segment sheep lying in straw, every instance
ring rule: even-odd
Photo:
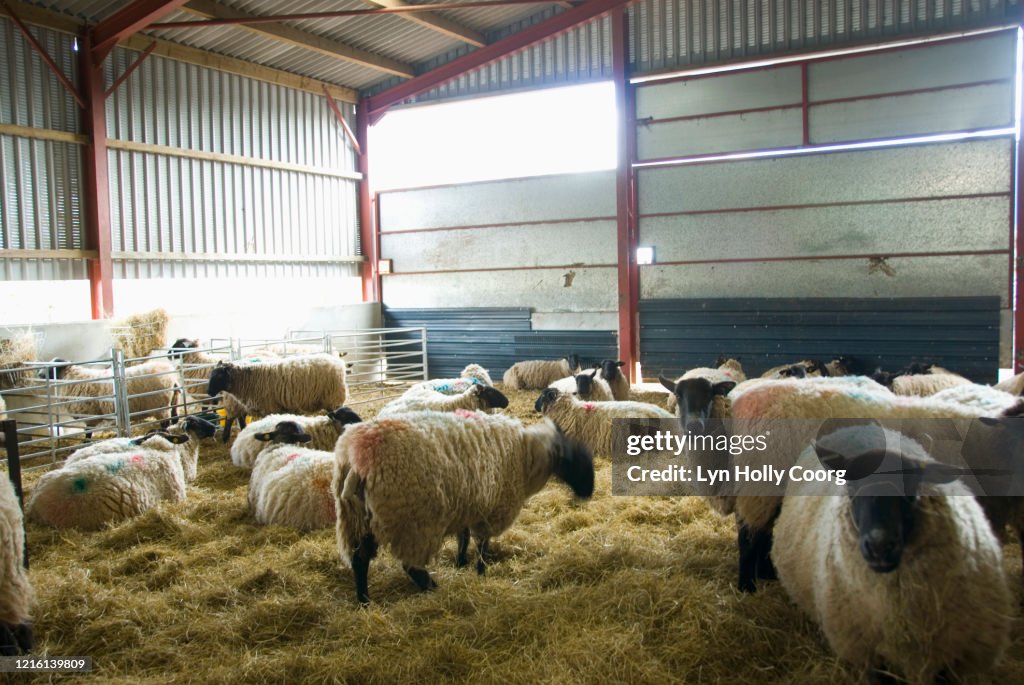
[[[111,421],[109,417],[115,414],[114,390],[112,371],[105,369],[95,369],[71,363],[61,358],[54,358],[48,367],[40,371],[40,377],[56,381],[53,386],[56,396],[72,400],[62,404],[63,410],[74,418],[83,420],[87,428],[85,434],[87,438],[91,437],[93,427]],[[174,415],[179,390],[173,365],[168,360],[155,358],[143,363],[125,368],[125,382],[128,399],[128,407],[133,419],[144,418],[166,421]]]
[[[310,440],[307,447],[317,450],[333,450],[335,443],[347,426],[362,420],[354,411],[346,407],[339,408],[316,416],[309,416],[286,414],[274,414],[255,421],[240,432],[230,448],[231,461],[236,466],[247,469],[252,469],[260,453],[266,446],[264,442],[257,438],[257,434],[271,432],[281,421],[291,421],[298,425],[304,434],[308,435]]]
[[[284,525],[304,531],[331,527],[335,524],[336,508],[331,484],[334,465],[334,452],[299,446],[310,443],[311,437],[295,421],[281,421],[269,432],[256,433],[253,437],[265,447],[256,460],[250,480],[248,495],[249,505],[258,523],[269,525]]]
[[[503,383],[506,389],[516,390],[535,389],[542,389],[558,379],[577,374],[580,369],[580,358],[574,354],[570,354],[565,358],[557,360],[534,360],[518,362],[504,372]]]
[[[897,375],[879,370],[872,376],[875,380],[889,388],[897,395],[927,397],[943,390],[961,385],[968,385],[973,384],[970,380],[941,367],[922,364],[912,364]]]
[[[311,413],[330,410],[343,405],[348,394],[345,364],[338,356],[329,354],[316,354],[268,360],[259,363],[243,362],[221,362],[210,372],[207,394],[213,397],[225,392],[234,396],[247,410],[239,423],[244,422],[244,415],[263,416],[278,413]],[[230,435],[231,416],[227,416],[222,439],[225,443]]]
[[[781,583],[798,606],[817,621],[834,651],[844,660],[884,677],[891,673],[914,683],[935,683],[939,677],[959,678],[989,671],[1009,646],[1014,601],[1003,572],[1001,550],[978,504],[964,485],[954,480],[958,471],[936,463],[917,442],[892,430],[863,425],[842,428],[819,439],[798,461],[805,469],[820,470],[819,459],[834,474],[844,472],[848,483],[791,481],[776,526],[772,556]]]
[[[388,546],[421,591],[435,586],[425,567],[438,552],[446,535],[459,534],[458,565],[465,565],[469,537],[476,539],[478,555],[477,572],[484,573],[484,560],[490,538],[503,532],[514,522],[527,499],[540,490],[552,474],[567,483],[578,497],[590,498],[595,483],[591,450],[564,435],[551,420],[527,427],[513,418],[468,412],[455,413],[421,412],[363,423],[349,428],[337,443],[333,485],[337,510],[337,542],[342,561],[352,567],[358,601],[368,603],[368,567],[380,543]]]
[[[697,367],[687,371],[672,383],[681,381],[700,378],[705,379],[714,385],[729,383],[738,384],[748,380],[738,359],[721,357],[716,362],[716,367]],[[674,395],[667,403],[667,410],[674,412],[677,408]],[[662,379],[662,384],[669,387]]]
[[[585,402],[572,395],[562,393],[553,388],[548,388],[540,395],[535,403],[535,410],[556,422],[570,437],[586,445],[596,454],[610,456],[613,445],[613,419],[672,419],[673,414],[655,405],[629,401]]]
[[[584,372],[575,376],[569,376],[551,383],[548,387],[556,389],[565,394],[575,394],[583,400],[592,401],[611,401],[615,399],[611,387],[605,379],[596,377],[596,372],[592,371]]]
[[[30,620],[30,610],[35,598],[33,590],[24,567],[24,528],[22,511],[13,487],[6,474],[0,473],[0,656],[15,656],[21,653],[27,653],[33,648],[33,638]]]
[[[95,452],[83,459],[71,459],[60,469],[46,473],[37,481],[26,507],[29,520],[59,528],[75,527],[85,530],[97,530],[105,525],[140,515],[162,500],[183,501],[186,494],[186,483],[195,478],[200,439],[212,436],[215,431],[214,425],[191,415],[170,428],[170,433],[157,433],[140,439],[140,443],[126,450],[122,444],[112,445],[110,452]]]
[[[470,364],[465,367],[458,378],[434,379],[417,383],[411,386],[407,392],[428,390],[447,395],[455,395],[464,393],[471,385],[479,385],[494,386],[487,370],[477,364]]]
[[[494,387],[480,384],[471,384],[463,393],[455,395],[446,395],[432,390],[428,387],[412,388],[398,398],[384,406],[378,413],[379,417],[416,411],[436,411],[477,410],[489,412],[499,408],[508,407],[508,398]]]

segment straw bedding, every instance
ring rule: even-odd
[[[418,594],[395,560],[384,551],[371,565],[370,586],[374,603],[367,609],[358,608],[349,571],[340,567],[332,529],[310,533],[255,525],[245,502],[248,473],[231,465],[227,447],[209,439],[202,446],[198,477],[186,502],[157,508],[138,519],[93,534],[30,527],[31,577],[40,599],[34,618],[40,654],[93,657],[95,676],[114,683],[218,682],[365,683],[461,681],[516,683],[654,682],[789,683],[856,683],[860,677],[833,658],[812,624],[793,606],[778,583],[764,583],[757,595],[742,595],[734,589],[735,547],[733,523],[714,514],[697,498],[611,498],[609,460],[599,457],[595,498],[590,503],[574,504],[566,487],[550,485],[532,500],[509,531],[492,542],[493,558],[486,577],[454,568],[455,540],[449,540],[431,570],[440,587],[432,593]],[[1024,631],[1017,627],[1013,647],[992,681],[1024,683]],[[538,419],[532,408],[536,392],[510,392],[510,412],[531,422]],[[1012,578],[1019,579],[1020,552],[1012,545],[1004,562]],[[379,407],[360,407],[359,414],[371,417]]]

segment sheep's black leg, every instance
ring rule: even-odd
[[[351,562],[358,601],[365,606],[369,603],[368,588],[368,570],[371,559],[376,556],[377,548],[376,540],[372,534],[368,534],[359,541],[352,555]]]
[[[17,656],[19,652],[18,642],[10,624],[4,623],[0,623],[0,655],[5,656]]]
[[[489,538],[477,538],[477,547],[478,557],[476,567],[477,575],[484,575],[486,570],[485,557],[488,551],[489,543]]]
[[[456,561],[456,565],[458,568],[462,568],[468,565],[468,549],[470,538],[470,533],[468,528],[465,528],[458,533],[458,543]]]
[[[1024,550],[1024,527],[1019,527],[1017,533],[1018,531],[1018,537],[1022,550]],[[1022,575],[1024,575],[1024,564],[1022,564]]]
[[[777,574],[771,558],[771,552],[773,540],[773,529],[774,523],[778,516],[779,509],[777,509],[768,524],[754,533],[752,541],[756,551],[755,563],[756,567],[755,574],[758,579],[771,580],[777,580]]]
[[[757,551],[751,532],[747,524],[741,523],[738,529],[739,571],[738,576],[738,589],[742,592],[748,592],[752,593],[756,591]]]
[[[436,584],[425,569],[412,567],[403,564],[403,567],[408,576],[412,579],[421,591],[427,591],[436,588]]]
[[[869,682],[873,685],[889,685],[901,682],[901,681],[885,670],[879,669],[875,669],[869,672]]]
[[[240,430],[244,429],[246,426],[246,417],[243,413],[243,415],[238,417],[237,418],[238,425]]]
[[[31,623],[26,622],[15,626],[13,633],[22,654],[29,654],[34,646],[34,639]]]

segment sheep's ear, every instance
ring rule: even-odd
[[[675,392],[676,387],[676,383],[674,381],[667,378],[662,375],[659,375],[659,380],[662,385],[671,392]]]
[[[623,361],[617,361],[616,364],[616,366],[621,367],[625,366],[625,362]]]
[[[726,396],[737,386],[736,382],[730,381],[723,381],[712,386],[713,395]]]
[[[296,435],[294,439],[298,443],[306,443],[311,441],[312,437],[308,434],[303,433],[303,434]]]
[[[133,445],[137,446],[141,445],[144,441],[148,440],[153,435],[148,434],[146,435],[131,439],[130,442]]]
[[[261,433],[257,433],[253,435],[253,438],[257,440],[262,442],[266,442],[271,441],[274,437],[272,433],[265,432]]]
[[[825,448],[816,441],[812,444],[821,464],[830,470],[846,470],[846,480],[852,481],[861,480],[877,472],[887,454],[884,449],[870,450],[850,459],[841,454]]]

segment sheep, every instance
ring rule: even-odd
[[[576,394],[582,399],[592,401],[610,401],[615,399],[612,389],[607,380],[596,376],[597,371],[592,371],[570,376],[551,383],[548,387],[557,389],[561,392],[568,394]]]
[[[956,403],[917,397],[898,397],[886,391],[876,392],[865,382],[851,384],[851,379],[767,380],[731,400],[731,415],[736,422],[733,427],[736,434],[757,435],[765,433],[780,419],[826,419],[836,417],[859,419],[958,419],[966,424],[987,413],[982,410]],[[756,484],[745,484],[730,492],[714,491],[707,494],[733,498],[734,510],[739,526],[740,561],[738,586],[742,591],[754,592],[756,577],[772,578],[772,570],[767,565],[772,536],[771,529],[782,498],[774,488]],[[767,464],[784,471],[791,467],[810,436],[804,434],[814,422],[794,422],[774,433],[767,452],[744,453],[733,458],[734,466],[759,468]],[[709,455],[689,454],[687,458],[693,460],[721,460],[719,453]]]
[[[995,388],[1018,396],[1024,393],[1024,371],[1011,377],[1005,379],[994,386]]]
[[[508,398],[495,388],[480,384],[472,384],[460,395],[447,395],[425,388],[415,391],[411,390],[384,406],[378,413],[378,417],[417,411],[435,411],[480,410],[489,412],[497,408],[504,408],[508,406]]]
[[[410,386],[409,391],[416,391],[427,389],[447,395],[460,394],[467,390],[471,385],[478,384],[493,386],[491,378],[487,370],[477,364],[469,364],[463,370],[458,378],[434,379],[420,382]]]
[[[716,367],[698,367],[688,370],[674,382],[698,378],[705,378],[713,385],[730,382],[737,384],[744,382],[747,378],[738,359],[721,357],[716,362]],[[675,412],[677,408],[677,400],[674,394],[667,402],[666,408],[671,412]],[[662,385],[667,386],[663,380]]]
[[[1017,405],[1019,397],[990,386],[974,384],[957,385],[940,391],[930,396],[935,400],[955,402],[970,407],[974,407],[991,415],[997,415]]]
[[[553,382],[564,377],[577,374],[580,369],[580,358],[573,353],[564,358],[552,361],[548,360],[535,360],[518,362],[505,371],[503,378],[503,383],[506,389],[516,390],[543,389]]]
[[[210,373],[207,394],[213,397],[225,392],[232,394],[246,410],[241,416],[240,424],[244,423],[244,415],[264,416],[276,413],[309,413],[331,409],[343,405],[348,394],[344,361],[328,353],[267,360],[259,363],[241,362],[220,362]],[[230,414],[226,419],[222,439],[225,444],[230,436],[231,418]]]
[[[570,394],[563,393],[553,388],[547,388],[538,398],[535,403],[535,410],[555,421],[568,436],[586,445],[596,454],[611,455],[613,444],[613,419],[673,419],[673,414],[655,405],[626,401],[585,402]]]
[[[388,546],[421,591],[436,587],[425,567],[439,550],[446,535],[458,534],[457,566],[465,566],[470,535],[477,541],[477,572],[483,575],[489,540],[511,526],[528,498],[540,490],[552,474],[567,483],[577,497],[591,498],[594,486],[593,458],[589,448],[566,436],[550,419],[528,427],[506,416],[467,412],[452,413],[422,412],[363,423],[349,428],[337,443],[333,485],[337,513],[336,538],[341,560],[352,568],[358,602],[368,604],[368,566],[380,543]]]
[[[239,468],[252,469],[259,454],[266,446],[256,435],[270,431],[281,421],[290,421],[296,423],[304,433],[310,436],[311,443],[307,446],[312,449],[330,451],[347,425],[363,420],[351,409],[346,407],[339,407],[334,410],[315,416],[307,416],[287,414],[273,414],[254,421],[239,433],[230,449],[230,457],[233,464]]]
[[[619,370],[626,364],[622,361],[607,359],[594,367],[598,370],[596,375],[596,379],[604,380],[610,387],[614,400],[621,401],[629,400],[630,390],[630,380]]]
[[[200,438],[214,436],[214,425],[191,415],[170,428],[171,433],[158,433],[144,438],[134,449],[127,451],[116,445],[113,451],[95,453],[86,458],[73,460],[57,470],[46,473],[37,481],[26,507],[30,521],[58,528],[74,527],[85,530],[97,530],[105,525],[137,516],[156,505],[160,500],[181,501],[185,499],[186,483],[195,479]]]
[[[956,481],[957,472],[935,462],[920,444],[901,433],[877,426],[845,426],[825,436],[804,451],[798,464],[814,470],[821,461],[833,475],[845,472],[847,484],[791,481],[775,529],[775,544],[771,553],[780,581],[794,602],[818,623],[835,654],[857,667],[874,671],[876,676],[894,675],[915,683],[934,683],[941,677],[959,678],[991,669],[1009,646],[1013,599],[1002,570],[1002,552],[979,506],[963,483]]]
[[[107,421],[115,414],[114,387],[111,372],[71,363],[61,358],[54,358],[46,368],[39,370],[40,377],[55,381],[53,388],[56,395],[68,400],[61,405],[64,411],[75,419],[83,420],[86,426],[85,437],[91,438],[93,428]],[[150,417],[165,423],[176,414],[175,406],[180,389],[177,384],[173,365],[165,359],[153,358],[143,363],[125,368],[125,384],[128,397],[128,411],[132,416],[139,415]]]
[[[819,377],[831,375],[828,366],[819,360],[803,360],[798,362],[774,367],[761,374],[761,378],[772,379],[791,377],[801,378],[806,377]],[[799,375],[802,369],[804,375]]]
[[[914,363],[902,371],[895,374],[878,369],[871,378],[890,388],[894,394],[927,397],[943,390],[961,385],[968,385],[972,382],[964,377],[938,366]]]
[[[255,433],[253,437],[266,447],[255,460],[247,497],[254,516],[259,524],[288,526],[303,531],[327,528],[335,525],[336,509],[331,483],[334,466],[333,442],[329,450],[322,450],[296,445],[309,443],[312,438],[295,421],[282,421],[277,423],[272,431]]]
[[[466,366],[459,376],[464,379],[473,379],[489,386],[493,386],[493,382],[489,373],[488,370],[479,365],[474,363]]]
[[[25,536],[22,510],[11,482],[5,474],[0,473],[0,540],[0,656],[15,656],[29,653],[33,646],[31,619],[31,608],[35,600],[35,594],[23,563]]]

